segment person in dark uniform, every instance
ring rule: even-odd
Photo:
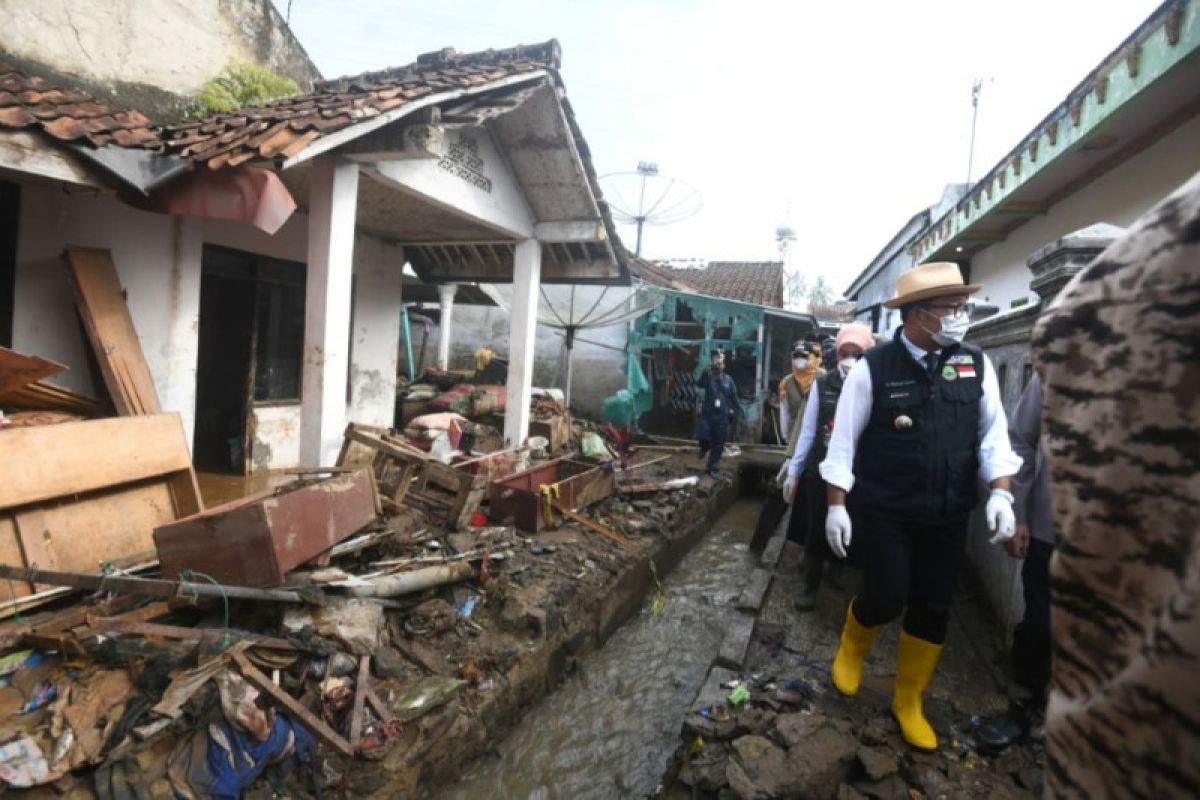
[[[891,709],[906,742],[919,749],[937,749],[937,736],[922,712],[922,696],[941,655],[953,594],[966,545],[969,516],[978,502],[978,479],[991,486],[985,514],[995,544],[1012,538],[1015,527],[1011,481],[1022,461],[1011,449],[995,371],[982,351],[961,341],[970,323],[969,295],[982,287],[965,284],[957,264],[943,262],[920,265],[898,277],[896,297],[883,305],[900,309],[903,323],[892,341],[873,349],[848,373],[836,411],[836,425],[820,472],[827,485],[826,538],[836,557],[845,558],[854,531],[855,559],[864,570],[862,588],[850,605],[832,669],[833,684],[845,695],[857,694],[869,646],[883,625],[903,615]]]
[[[731,421],[741,413],[736,386],[732,378],[724,372],[725,356],[722,350],[713,350],[711,364],[702,372],[701,381],[703,395],[699,418],[700,458],[709,455],[705,473],[712,477],[716,476]]]

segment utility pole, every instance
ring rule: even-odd
[[[969,187],[971,181],[973,166],[973,158],[974,152],[979,101],[982,84],[982,79],[975,79],[973,83],[971,94],[972,112],[972,118],[966,183]]]

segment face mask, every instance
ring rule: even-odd
[[[792,365],[799,370],[807,370],[810,366],[809,359],[802,357],[793,358]]]
[[[937,332],[930,332],[932,338],[940,347],[947,347],[961,342],[970,326],[969,314],[961,313],[955,315],[939,318],[941,329]]]
[[[838,368],[840,373],[843,378],[847,377],[849,373],[858,361],[858,358],[854,357],[850,357],[842,359],[838,363]]]

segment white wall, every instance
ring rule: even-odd
[[[110,249],[163,410],[180,412],[190,446],[193,435],[202,247],[205,242],[303,263],[307,255],[305,215],[297,213],[274,237],[245,224],[161,215],[135,210],[106,195],[87,193],[66,194],[56,186],[23,182],[17,260],[13,339],[15,349],[61,362],[70,369],[52,380],[83,394],[96,394],[88,362],[89,347],[78,321],[67,269],[60,255],[69,244]],[[356,239],[354,266],[356,280],[349,420],[390,426],[393,417],[403,254],[400,248],[360,234]],[[254,408],[255,449],[251,456],[256,468],[278,468],[298,465],[300,405]]]
[[[57,187],[24,182],[21,187],[21,206],[17,258],[13,341],[15,349],[49,358],[70,368],[52,380],[80,393],[95,395],[93,377],[88,365],[88,345],[77,318],[67,267],[60,255],[69,244],[110,249],[141,345],[150,368],[163,410],[180,412],[190,444],[194,419],[195,384],[200,276],[201,224],[196,220],[137,211],[107,196],[89,193],[67,194]]]
[[[1030,219],[1001,242],[982,251],[972,259],[972,282],[984,284],[977,300],[995,304],[1005,311],[1016,298],[1038,299],[1029,289],[1030,275],[1025,263],[1032,253],[1062,236],[1101,221],[1125,228],[1200,169],[1200,117],[1196,117],[1161,139],[1149,148],[1051,207],[1047,214]],[[1086,156],[1069,154],[1068,159]],[[1104,157],[1102,152],[1090,157]]]

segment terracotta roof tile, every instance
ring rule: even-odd
[[[758,305],[776,307],[783,307],[783,262],[709,262],[705,268],[679,268],[661,267],[674,278],[694,287],[702,294]]]
[[[0,127],[11,128],[38,127],[52,137],[64,141],[86,140],[97,146],[114,140],[123,146],[157,150],[160,146],[156,131],[145,116],[134,110],[125,109],[94,97],[74,87],[57,87],[42,77],[28,75],[0,61]]]
[[[560,60],[559,44],[553,40],[544,44],[466,54],[445,50],[420,56],[415,64],[320,82],[312,94],[257,107],[242,108],[233,113],[216,115],[199,123],[191,122],[165,128],[160,137],[165,152],[174,153],[214,168],[255,158],[269,159],[293,156],[318,138],[401,107],[427,95],[483,85],[511,76],[542,69],[557,70]],[[252,128],[253,136],[240,139],[248,127]]]

